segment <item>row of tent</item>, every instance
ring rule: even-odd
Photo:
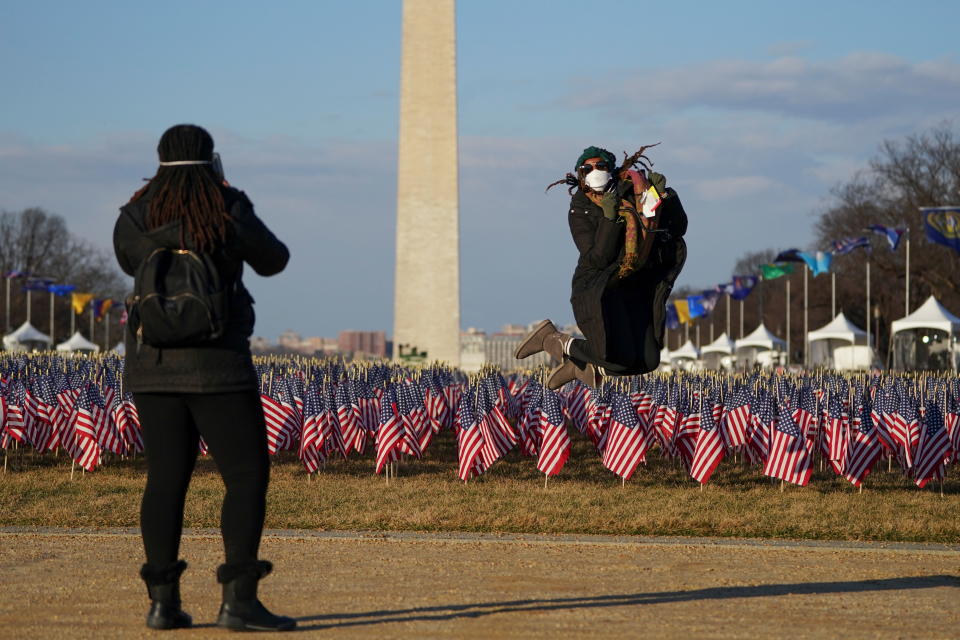
[[[892,323],[890,351],[887,360],[888,366],[898,370],[928,369],[933,370],[957,370],[960,357],[957,347],[957,338],[960,333],[960,320],[932,296],[911,314]],[[735,342],[724,333],[710,344],[699,349],[689,340],[674,352],[664,349],[661,353],[661,366],[665,368],[726,370],[776,366],[785,362],[786,342],[761,324],[754,332]],[[809,349],[808,366],[845,370],[861,370],[879,364],[872,344],[867,344],[867,332],[856,326],[841,312],[828,324],[807,334]]]
[[[19,328],[4,336],[2,341],[4,350],[14,352],[20,352],[41,351],[50,349],[53,342],[51,338],[34,327],[29,322],[25,322]],[[91,353],[100,351],[100,346],[86,339],[78,330],[67,340],[56,345],[56,350],[63,352],[80,352]]]

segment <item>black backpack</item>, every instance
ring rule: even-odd
[[[216,265],[209,254],[183,249],[157,247],[141,262],[135,273],[134,295],[128,302],[128,321],[138,342],[162,348],[194,346],[223,336],[228,316],[231,287],[223,282]]]

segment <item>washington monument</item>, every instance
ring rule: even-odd
[[[425,352],[427,360],[440,360],[459,367],[460,355],[459,239],[455,24],[454,0],[403,0],[398,172],[397,235],[396,243],[394,357]]]

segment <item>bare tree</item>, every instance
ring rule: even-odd
[[[63,218],[39,208],[29,208],[19,212],[0,212],[0,273],[24,271],[35,277],[49,278],[57,284],[74,284],[79,292],[89,292],[100,298],[113,298],[119,308],[128,285],[116,266],[113,255],[71,234]],[[23,279],[13,279],[11,283],[11,324],[16,327],[26,319],[26,297],[22,292]],[[31,318],[33,323],[44,331],[49,330],[50,297],[45,294],[31,295]],[[70,324],[70,314],[66,310],[69,303],[59,300],[55,303],[55,338],[66,339]],[[121,338],[117,318],[114,313],[111,329],[111,343]],[[89,334],[89,320],[78,318],[77,327]],[[106,334],[100,323],[97,328],[98,334]]]

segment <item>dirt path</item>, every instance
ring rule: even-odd
[[[960,554],[947,547],[807,544],[784,545],[660,539],[499,538],[495,536],[393,535],[315,535],[279,532],[264,539],[262,556],[275,562],[276,572],[263,583],[263,600],[277,612],[297,617],[307,638],[546,638],[769,638],[957,638],[960,632]],[[147,609],[145,591],[135,574],[142,560],[139,537],[130,533],[14,533],[0,531],[0,638],[107,638],[158,637],[141,622]],[[210,626],[220,601],[213,574],[222,550],[218,537],[202,531],[185,537],[181,555],[191,563],[182,584],[185,607],[201,627],[174,633],[176,638],[226,637],[227,632]]]

